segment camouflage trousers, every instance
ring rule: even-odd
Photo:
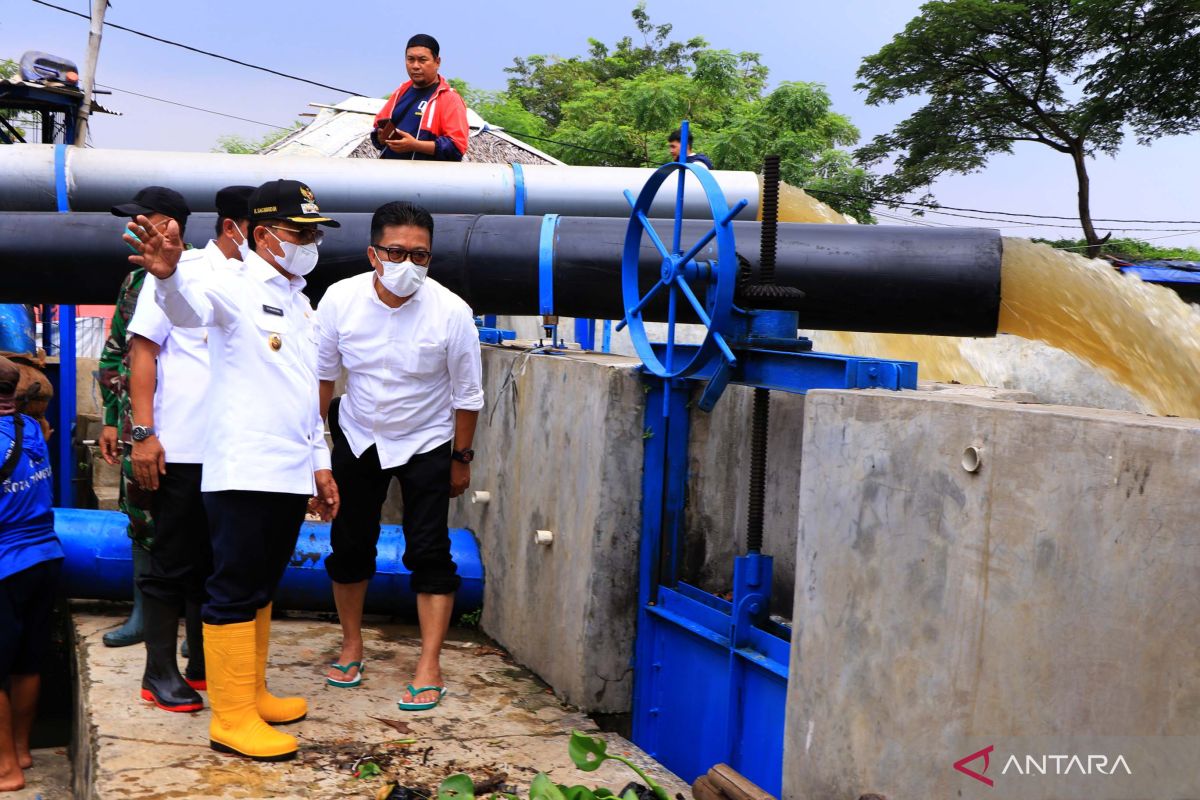
[[[152,509],[154,492],[144,489],[138,484],[133,475],[131,453],[132,448],[128,445],[123,445],[123,454],[119,490],[119,508],[128,518],[127,534],[135,544],[148,551],[152,549],[155,531]]]

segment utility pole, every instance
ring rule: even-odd
[[[105,12],[108,5],[108,0],[92,0],[91,22],[88,40],[88,48],[84,76],[84,98],[78,114],[75,143],[82,147],[86,145],[89,121],[94,92],[95,77],[102,35]]]

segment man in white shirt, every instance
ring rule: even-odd
[[[375,211],[367,253],[374,270],[333,284],[325,294],[318,309],[319,357],[322,409],[327,409],[333,444],[332,468],[343,498],[342,510],[331,528],[332,553],[326,560],[343,633],[342,653],[326,679],[332,686],[349,687],[361,684],[363,672],[362,614],[368,583],[375,573],[376,546],[380,533],[381,508],[393,477],[399,481],[402,494],[406,566],[412,573],[410,588],[416,593],[423,648],[412,680],[399,700],[401,710],[434,708],[446,693],[439,656],[453,611],[454,593],[461,582],[451,555],[447,522],[449,499],[464,492],[470,481],[471,446],[479,411],[484,406],[479,338],[469,305],[426,275],[431,258],[433,219],[426,210],[408,203],[392,202]],[[349,372],[345,395],[331,405],[334,383],[344,367]]]
[[[169,712],[193,712],[204,707],[197,690],[206,690],[200,605],[205,601],[204,583],[212,571],[212,551],[201,492],[201,471],[205,438],[208,432],[205,398],[209,379],[207,332],[202,328],[175,328],[155,301],[156,278],[147,275],[129,326],[130,371],[129,388],[132,418],[132,467],[136,483],[152,493],[152,512],[156,525],[148,569],[137,581],[144,597],[144,635],[146,662],[142,680],[142,698]],[[230,259],[240,262],[249,224],[247,202],[254,186],[230,186],[216,192],[217,238],[208,242],[201,258],[191,258],[185,267],[207,273],[226,269]],[[186,677],[180,675],[175,655],[179,612],[185,606],[189,654]]]
[[[322,517],[335,517],[339,504],[318,406],[316,331],[303,277],[316,266],[322,225],[337,227],[338,223],[321,215],[311,190],[301,182],[281,179],[263,184],[250,196],[250,249],[243,263],[206,275],[179,265],[182,248],[176,225],[158,233],[138,216],[124,240],[139,253],[129,259],[156,277],[155,298],[175,327],[207,327],[211,374],[201,487],[212,542],[214,569],[205,586],[209,597],[203,609],[208,691],[211,708],[210,747],[268,762],[294,758],[297,740],[267,725],[300,720],[308,713],[304,698],[278,698],[267,692],[265,680],[272,598],[294,549],[308,500],[315,492]]]

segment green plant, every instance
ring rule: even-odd
[[[589,736],[578,731],[573,731],[568,747],[568,753],[574,765],[582,771],[591,772],[599,768],[605,761],[612,760],[623,763],[636,773],[639,778],[653,793],[657,800],[672,800],[667,792],[627,758],[607,752],[607,742],[601,738]],[[593,789],[581,785],[571,786],[556,784],[544,773],[538,773],[530,787],[529,800],[615,800],[616,796],[611,790],[601,787]],[[437,800],[474,800],[474,784],[469,776],[460,773],[447,777],[438,788]],[[520,800],[513,794],[492,794],[493,799]],[[636,793],[631,788],[619,800],[638,800]]]
[[[459,624],[464,627],[475,628],[479,628],[482,612],[482,608],[464,613],[459,617]]]

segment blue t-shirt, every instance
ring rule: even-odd
[[[0,485],[0,580],[44,561],[63,558],[64,553],[55,532],[52,505],[52,478],[48,449],[39,424],[27,415],[12,416],[0,416],[0,465],[6,461],[14,446],[14,420],[19,420],[23,426],[23,452],[11,476]]]
[[[424,88],[412,86],[401,96],[397,99],[392,112],[391,120],[397,130],[405,132],[422,141],[420,126],[429,101],[440,85],[435,82]],[[415,160],[433,160],[434,157],[419,153],[395,153],[384,146],[380,158],[399,158]],[[427,131],[424,140],[430,139]],[[378,143],[383,147],[383,142]]]

